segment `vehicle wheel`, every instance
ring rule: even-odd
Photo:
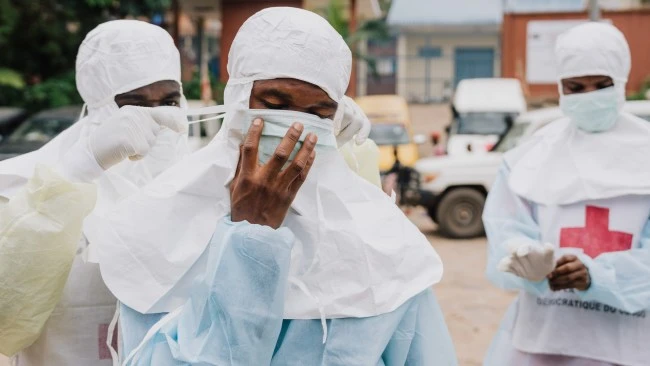
[[[485,202],[485,196],[480,192],[476,190],[468,188],[458,188],[447,193],[439,203],[436,216],[441,233],[446,236],[453,238],[471,238],[485,234],[482,220],[482,215]]]
[[[427,212],[432,221],[437,224],[438,222],[437,213],[437,209],[436,211],[437,206],[431,206],[426,208],[427,210]]]

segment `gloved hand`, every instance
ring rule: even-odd
[[[554,251],[554,245],[547,243],[541,246],[528,243],[512,243],[509,247],[510,255],[502,259],[497,266],[500,271],[513,273],[517,276],[533,282],[539,282],[544,280],[555,268]]]
[[[88,146],[97,162],[105,171],[127,158],[138,159],[146,155],[154,144],[158,133],[165,127],[179,133],[186,133],[188,128],[187,120],[183,111],[177,107],[160,107],[150,108],[130,106],[124,106],[112,117],[108,120],[103,122],[96,130],[92,132]]]
[[[335,132],[338,146],[340,147],[349,141],[354,137],[357,145],[363,144],[366,140],[370,132],[371,124],[368,118],[354,100],[346,96],[345,95],[340,103],[334,118]]]

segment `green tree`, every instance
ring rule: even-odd
[[[127,17],[150,16],[163,12],[171,6],[171,0],[41,0],[35,1],[13,0],[0,0],[0,64],[0,68],[11,70],[20,74],[27,85],[21,94],[6,90],[7,86],[0,85],[0,94],[18,95],[17,101],[0,98],[0,103],[18,105],[37,102],[38,107],[46,107],[57,106],[61,103],[80,101],[74,86],[74,66],[78,48],[86,34],[100,23],[109,20]],[[57,88],[62,95],[55,95]],[[33,103],[29,108],[35,108]]]
[[[327,7],[322,12],[322,14],[337,32],[341,35],[353,52],[353,56],[366,62],[371,73],[376,74],[376,60],[372,56],[364,54],[358,52],[356,46],[359,41],[371,40],[376,41],[387,41],[391,39],[390,30],[386,22],[385,16],[378,19],[367,20],[362,22],[357,25],[357,29],[351,32],[349,19],[346,16],[346,10],[342,0],[330,0]],[[385,15],[391,1],[380,1],[380,5]]]

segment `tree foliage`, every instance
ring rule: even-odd
[[[346,10],[342,0],[330,0],[326,8],[322,10],[322,14],[332,26],[342,37],[350,47],[355,57],[364,61],[368,66],[369,71],[374,75],[377,76],[376,63],[376,59],[370,55],[359,53],[355,44],[360,41],[370,40],[377,41],[387,41],[391,39],[391,35],[390,30],[386,22],[385,16],[381,18],[377,19],[368,20],[358,24],[357,28],[351,33],[349,19],[345,16]],[[385,15],[390,5],[390,0],[382,0],[380,6]]]
[[[53,106],[73,100],[79,100],[74,87],[74,66],[78,48],[86,34],[100,23],[110,20],[128,17],[151,16],[164,11],[171,6],[171,0],[39,0],[35,1],[15,0],[0,0],[0,64],[0,68],[12,70],[20,74],[27,85],[21,94],[5,90],[7,86],[1,86],[0,92],[9,95],[18,95],[18,100],[12,102],[0,97],[2,104],[22,105],[30,101],[46,107]],[[51,103],[44,102],[42,98],[47,98]],[[56,95],[58,89],[61,95]]]

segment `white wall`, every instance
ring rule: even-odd
[[[442,51],[441,57],[429,59],[429,96],[435,99],[450,95],[451,90],[445,90],[445,86],[453,88],[455,70],[454,65],[454,50],[459,47],[470,47],[493,48],[495,54],[494,75],[498,77],[501,69],[500,62],[499,36],[495,34],[485,35],[475,34],[471,35],[435,35],[428,39],[425,35],[400,35],[397,52],[398,56],[398,93],[410,100],[417,100],[425,97],[427,88],[425,81],[427,66],[427,61],[417,56],[421,47],[439,47]]]

